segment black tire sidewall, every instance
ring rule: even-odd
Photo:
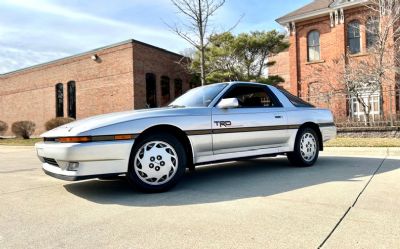
[[[153,193],[162,192],[166,191],[175,186],[183,176],[185,172],[187,161],[187,156],[184,147],[178,139],[172,135],[165,133],[157,133],[148,136],[137,143],[135,143],[130,156],[128,171],[127,176],[129,183],[139,190],[145,192]],[[178,158],[178,167],[177,171],[173,177],[166,183],[159,185],[151,185],[144,182],[138,177],[135,171],[134,166],[134,162],[137,151],[145,144],[152,141],[161,141],[167,143],[172,146],[177,154]]]
[[[308,167],[314,165],[315,163],[318,159],[319,155],[319,140],[317,135],[314,129],[308,128],[304,128],[302,129],[301,129],[296,137],[294,152],[288,155],[289,159],[292,163],[301,167]],[[300,145],[301,139],[305,133],[311,133],[314,137],[316,141],[316,154],[313,160],[311,161],[307,161],[302,157],[300,149]]]

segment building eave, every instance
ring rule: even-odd
[[[293,16],[285,18],[279,18],[275,21],[284,26],[285,25],[292,22],[300,21],[315,17],[322,16],[326,14],[328,14],[333,10],[330,8],[324,8],[326,9],[322,9],[315,11],[309,12],[304,14]]]
[[[88,51],[73,55],[54,60],[48,62],[42,63],[27,67],[8,72],[6,73],[0,74],[0,78],[1,78],[12,75],[18,73],[50,65],[65,61],[76,58],[89,55],[92,55],[103,50],[116,47],[127,44],[139,44],[145,46],[165,52],[173,55],[176,56],[185,57],[182,55],[174,52],[149,44],[134,39],[131,39],[105,46],[101,47]]]
[[[298,15],[287,17],[280,18],[276,19],[276,22],[283,26],[285,26],[289,23],[303,21],[313,18],[328,15],[329,13],[338,9],[348,9],[356,7],[360,5],[363,5],[369,2],[369,0],[359,0],[359,1],[340,4],[338,5],[333,5],[329,7],[322,9],[317,10]]]

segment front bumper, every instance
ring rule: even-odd
[[[61,180],[70,181],[77,181],[90,179],[97,178],[102,178],[115,177],[121,175],[121,173],[109,174],[94,175],[80,176],[71,176],[54,173],[50,171],[43,169],[44,173],[48,175]]]
[[[45,142],[40,142],[35,145],[38,157],[43,163],[42,167],[45,173],[56,178],[66,180],[73,181],[108,176],[112,176],[126,173],[128,171],[129,159],[134,140],[130,140],[128,141],[112,141],[102,142],[80,143],[67,143]],[[74,170],[70,170],[65,166],[70,163],[79,163],[79,166]]]
[[[337,130],[336,126],[329,126],[325,127],[320,127],[320,128],[322,135],[323,142],[325,142],[336,138],[337,134]]]

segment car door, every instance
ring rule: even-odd
[[[219,154],[241,152],[253,150],[282,147],[288,141],[289,137],[287,129],[287,118],[284,109],[278,99],[267,86],[247,84],[236,84],[231,87],[221,99],[237,98],[239,103],[238,108],[219,108],[217,104],[212,110],[213,149],[214,154]]]

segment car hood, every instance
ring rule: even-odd
[[[190,111],[194,108],[176,108],[167,107],[163,108],[145,109],[131,111],[112,113],[94,116],[69,123],[65,125],[61,126],[49,131],[42,134],[41,137],[48,137],[71,136],[76,136],[84,132],[111,125],[124,122],[147,118],[152,118],[174,116],[189,115],[193,115],[193,111]]]

